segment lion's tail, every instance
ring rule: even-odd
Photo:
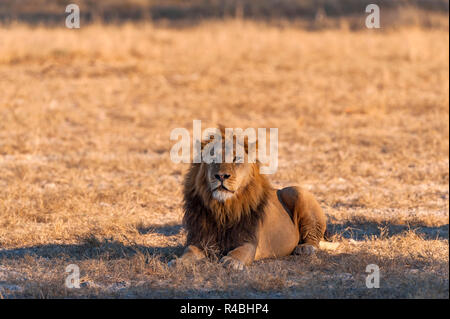
[[[327,229],[324,234],[324,240],[319,242],[319,248],[321,249],[336,250],[339,245],[339,243],[332,242],[331,238],[331,234],[330,234]]]
[[[338,248],[339,244],[339,243],[334,242],[320,241],[319,244],[319,248],[321,249],[330,250],[334,250]]]

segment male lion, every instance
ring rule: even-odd
[[[245,265],[249,265],[253,260],[297,254],[313,254],[319,246],[325,246],[323,242],[326,226],[326,217],[311,193],[298,187],[287,187],[280,190],[273,189],[265,175],[260,174],[260,163],[248,163],[248,146],[245,140],[245,158],[243,163],[237,163],[236,159],[231,163],[192,163],[184,181],[184,215],[183,222],[187,232],[187,246],[182,256],[171,261],[169,266],[179,262],[184,263],[205,258],[212,251],[218,255],[225,266],[233,269],[242,270]]]

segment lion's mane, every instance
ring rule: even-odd
[[[202,248],[207,252],[214,252],[224,256],[232,249],[246,242],[257,244],[257,234],[258,224],[263,221],[271,187],[266,177],[259,173],[259,166],[255,165],[247,178],[246,185],[239,190],[235,196],[225,202],[220,202],[213,199],[209,187],[207,179],[207,169],[205,164],[192,164],[184,180],[184,215],[183,222],[187,232],[187,245],[195,245]]]

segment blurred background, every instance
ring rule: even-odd
[[[308,28],[318,28],[338,26],[342,24],[344,19],[351,28],[361,28],[361,17],[365,15],[365,8],[368,4],[373,2],[361,0],[206,0],[105,0],[101,1],[89,0],[68,1],[64,0],[0,0],[0,22],[7,23],[14,21],[20,21],[36,24],[51,24],[60,25],[63,20],[65,7],[71,3],[79,5],[83,23],[94,22],[116,23],[126,21],[150,21],[162,23],[190,24],[209,19],[240,18],[269,21],[276,21],[285,20],[294,21]],[[446,25],[445,21],[449,8],[449,0],[380,0],[375,3],[383,8],[382,23],[383,27],[416,24],[428,27],[436,27],[442,24]]]

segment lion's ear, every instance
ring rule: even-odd
[[[257,161],[258,142],[257,141],[249,143],[246,141],[244,145],[245,152],[249,155],[249,157],[253,158]],[[252,153],[253,155],[249,154]]]
[[[215,141],[216,137],[222,140],[224,140],[223,139],[225,135],[225,127],[222,125],[220,125],[219,128],[210,128],[206,129],[206,133],[208,133],[209,134],[205,135],[204,136],[205,132],[203,132],[201,141],[196,141],[199,143],[201,142],[201,148],[202,150],[210,143]]]
[[[254,149],[256,152],[258,148],[258,142],[257,140],[253,141],[249,141],[248,137],[246,136],[244,139],[244,148],[246,153],[249,154],[249,151]]]
[[[220,131],[221,134],[224,139],[225,136],[225,131],[226,127],[222,124],[218,124],[217,126]]]
[[[204,140],[197,140],[195,141],[195,145],[196,149],[200,144],[200,149],[203,150],[204,148],[210,141]]]

